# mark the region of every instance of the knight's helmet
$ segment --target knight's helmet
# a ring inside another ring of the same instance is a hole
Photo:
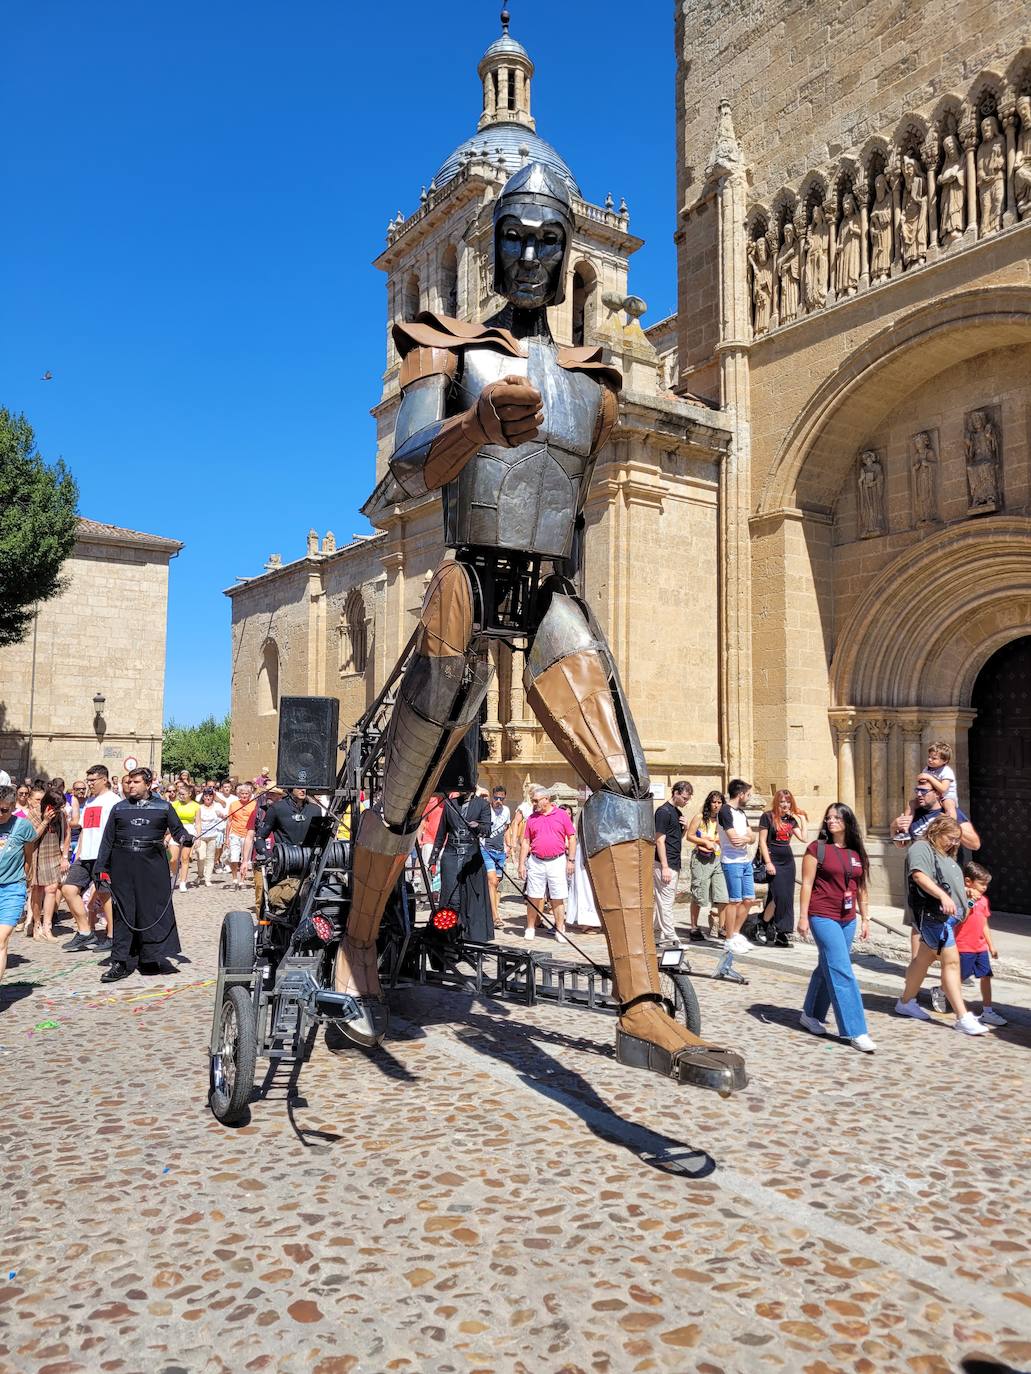
[[[568,190],[563,180],[540,162],[529,162],[510,177],[495,203],[493,215],[495,260],[493,289],[496,294],[503,294],[498,267],[499,252],[498,229],[501,218],[507,215],[514,216],[527,226],[538,227],[548,221],[559,221],[565,232],[565,247],[554,298],[549,304],[558,304],[564,301],[567,269],[572,247],[574,218]]]

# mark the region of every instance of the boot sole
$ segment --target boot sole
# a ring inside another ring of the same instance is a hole
[[[715,1046],[686,1047],[675,1052],[636,1037],[617,1027],[616,1032],[616,1058],[619,1063],[657,1073],[680,1083],[710,1089],[727,1096],[746,1087],[747,1081],[744,1058],[735,1052]]]

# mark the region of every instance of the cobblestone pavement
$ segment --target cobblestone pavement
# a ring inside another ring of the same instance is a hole
[[[888,1015],[890,995],[867,994],[875,1057],[799,1030],[800,976],[751,960],[748,987],[697,980],[707,1033],[746,1053],[752,1084],[730,1101],[616,1065],[610,1019],[552,1008],[527,1009],[418,989],[398,995],[392,1038],[372,1055],[321,1039],[291,1105],[285,1074],[276,1075],[242,1127],[220,1128],[205,1108],[215,942],[222,911],[235,904],[225,888],[179,896],[176,907],[189,960],[175,975],[100,986],[96,960],[16,938],[0,1002],[0,1052],[6,1084],[0,1370],[31,1374],[112,1371],[462,1372],[769,1371],[946,1374],[963,1355],[982,1351],[1019,1370],[1031,1365],[1027,1096],[1031,1035],[1025,1022],[976,1040]]]

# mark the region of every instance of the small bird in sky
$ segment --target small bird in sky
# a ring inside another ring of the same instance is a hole
[[[51,371],[47,370],[42,375],[41,380],[48,381],[53,379],[53,375]]]

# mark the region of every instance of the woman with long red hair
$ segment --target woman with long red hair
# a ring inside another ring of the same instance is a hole
[[[759,822],[759,852],[767,871],[768,884],[766,904],[756,928],[758,938],[769,944],[789,946],[793,943],[796,864],[791,841],[796,838],[806,843],[806,818],[788,788],[781,788],[774,795],[770,810],[764,813]]]

